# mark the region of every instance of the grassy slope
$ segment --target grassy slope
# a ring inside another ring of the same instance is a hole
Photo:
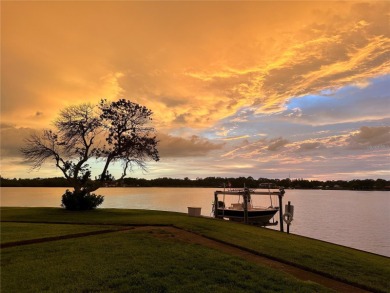
[[[385,292],[389,290],[390,262],[388,258],[358,251],[294,235],[289,235],[267,229],[262,229],[229,222],[210,219],[189,217],[185,214],[154,211],[106,209],[80,213],[51,208],[1,208],[1,220],[48,222],[85,223],[100,224],[165,224],[172,225],[222,241],[228,242],[286,262],[295,264],[302,267],[329,275],[339,279],[371,288],[377,291]]]

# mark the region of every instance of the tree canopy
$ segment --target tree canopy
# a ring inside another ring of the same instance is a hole
[[[150,160],[159,161],[157,146],[158,142],[155,135],[155,130],[151,125],[153,111],[145,107],[124,99],[111,102],[102,99],[98,105],[87,104],[73,105],[61,110],[58,117],[54,122],[55,130],[44,130],[39,134],[34,134],[29,137],[21,151],[26,161],[30,163],[33,169],[38,169],[49,159],[53,159],[56,167],[60,169],[67,180],[74,189],[74,193],[88,195],[109,181],[115,180],[109,172],[109,168],[114,163],[120,163],[122,167],[122,173],[118,180],[122,180],[133,167],[137,166],[146,171],[146,162]],[[92,158],[103,162],[103,166],[95,180],[91,180],[91,167],[88,163]]]

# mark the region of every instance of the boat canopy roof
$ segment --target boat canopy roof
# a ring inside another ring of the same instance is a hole
[[[252,189],[246,189],[248,190],[242,189],[238,189],[236,190],[230,190],[218,191],[220,190],[215,191],[215,194],[235,195],[242,195],[246,192],[249,192],[252,196],[253,194],[258,195],[275,195],[284,194],[284,190],[282,189],[281,189],[278,191],[267,191],[269,192],[263,191],[259,191]]]

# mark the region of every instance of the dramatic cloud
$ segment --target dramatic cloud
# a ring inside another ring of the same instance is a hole
[[[12,125],[14,132],[2,130],[2,164],[13,155],[28,129],[48,128],[62,107],[83,102],[97,103],[101,98],[115,99],[124,97],[148,107],[154,112],[153,120],[159,136],[161,157],[168,160],[151,169],[159,176],[195,166],[205,175],[229,172],[236,168],[237,174],[263,167],[276,176],[280,167],[288,165],[298,169],[308,169],[307,173],[354,174],[352,169],[344,170],[342,162],[350,162],[359,155],[367,161],[366,168],[375,177],[387,168],[376,161],[384,149],[366,149],[373,146],[386,145],[387,134],[376,128],[389,126],[390,32],[388,25],[389,2],[383,1],[240,1],[113,1],[55,1],[51,2],[29,1],[5,1],[2,5],[1,123]],[[17,168],[12,166],[12,174],[17,174]],[[18,170],[23,178],[24,169]],[[240,163],[230,161],[240,158]]]
[[[381,11],[386,10],[388,3],[378,2],[366,5],[354,4],[350,7],[343,4],[338,8],[346,10],[342,18],[338,16],[337,5],[334,1],[331,5],[336,9],[323,9],[327,13],[320,15],[318,9],[316,14],[318,18],[299,31],[290,31],[286,28],[285,33],[290,33],[290,38],[279,38],[284,41],[279,46],[280,51],[278,57],[262,61],[260,66],[253,66],[246,68],[230,68],[226,70],[219,70],[215,73],[199,74],[192,73],[191,76],[208,83],[210,89],[227,88],[230,97],[239,97],[246,100],[247,105],[256,105],[259,111],[277,112],[282,109],[289,98],[318,93],[326,89],[337,89],[350,84],[361,84],[366,80],[389,72],[390,59],[389,54],[390,45],[389,32],[383,29],[387,24],[387,19]],[[270,50],[274,49],[271,43]],[[373,17],[374,14],[380,17]]]
[[[293,119],[295,123],[300,123],[312,125],[322,125],[338,123],[352,122],[356,122],[364,120],[380,120],[389,117],[389,105],[390,95],[387,89],[390,82],[390,76],[384,76],[371,80],[362,88],[358,85],[349,86],[338,90],[327,91],[323,91],[317,95],[311,95],[292,99],[288,102],[286,111],[280,114],[287,120]]]
[[[306,142],[308,143],[304,143],[300,144],[299,149],[301,151],[310,151],[316,149],[318,149],[321,145],[321,143],[317,142]]]
[[[279,150],[283,147],[288,143],[288,140],[280,138],[276,138],[278,139],[271,140],[269,145],[267,149],[270,151],[275,151]]]
[[[381,127],[361,127],[359,131],[351,135],[349,140],[350,146],[354,148],[380,147],[390,149],[390,126],[385,126]]]
[[[191,138],[187,139],[181,137],[177,137],[165,134],[158,134],[159,146],[159,152],[162,159],[169,157],[182,157],[203,156],[207,155],[210,151],[217,150],[222,148],[223,144],[213,143],[203,138],[196,136],[192,136]]]
[[[2,158],[20,158],[21,156],[20,148],[23,146],[25,139],[31,135],[35,131],[33,129],[25,128],[18,128],[12,125],[2,124],[0,129],[1,143],[1,147],[0,149]]]
[[[382,27],[387,26],[387,18],[382,15],[387,3],[377,2],[364,5],[351,2],[340,3],[336,2],[307,5],[257,3],[201,3],[99,3],[92,8],[86,3],[74,3],[58,2],[44,5],[39,3],[5,3],[3,52],[5,61],[4,68],[8,68],[3,89],[5,119],[10,120],[16,113],[27,119],[30,111],[45,101],[45,106],[54,109],[73,102],[125,95],[154,109],[162,126],[179,128],[183,123],[198,127],[206,127],[222,118],[233,114],[242,106],[255,105],[258,111],[279,111],[290,98],[319,92],[326,88],[337,88],[354,83],[358,83],[389,71],[389,32]],[[271,17],[275,8],[281,17]],[[49,21],[56,29],[52,30],[46,25]],[[305,27],[298,22],[305,18]],[[115,24],[117,20],[122,20],[120,27]],[[113,23],[107,10],[112,11]],[[115,38],[126,34],[129,38]],[[125,18],[124,11],[132,13]],[[234,26],[238,21],[241,26]]]

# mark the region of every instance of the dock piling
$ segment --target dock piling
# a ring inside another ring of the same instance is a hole
[[[249,195],[250,197],[249,193],[249,189],[245,188],[244,195],[243,194],[244,204],[244,223],[247,224],[248,224],[248,205]]]
[[[279,213],[280,231],[283,232],[284,232],[283,215],[283,210],[282,199],[284,195],[285,192],[283,188],[282,187],[279,191],[278,197],[279,199]]]

